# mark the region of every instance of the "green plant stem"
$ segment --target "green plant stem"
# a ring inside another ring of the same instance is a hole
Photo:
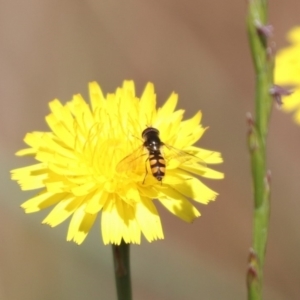
[[[269,185],[271,176],[267,174],[266,159],[266,141],[268,129],[268,125],[272,107],[273,99],[270,93],[270,89],[273,85],[273,78],[274,60],[270,53],[267,41],[267,36],[263,34],[259,27],[267,24],[267,0],[248,0],[248,6],[247,27],[250,46],[256,78],[255,111],[255,119],[249,121],[250,128],[249,132],[248,141],[251,158],[251,165],[253,182],[254,198],[253,235],[253,241],[252,250],[249,257],[249,265],[247,277],[248,289],[248,300],[262,300],[263,272],[267,240],[270,206],[270,190]]]
[[[131,300],[132,298],[131,288],[130,269],[130,244],[126,244],[122,239],[121,245],[112,245],[113,252],[113,256],[115,271],[115,276],[117,292],[118,300]]]

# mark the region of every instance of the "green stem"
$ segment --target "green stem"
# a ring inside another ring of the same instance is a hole
[[[118,299],[119,300],[131,300],[132,298],[131,288],[130,269],[130,244],[126,244],[122,239],[122,241],[120,245],[114,245],[112,246],[113,252],[113,256],[115,271],[115,276]]]
[[[251,164],[254,194],[253,239],[253,244],[249,259],[249,265],[247,277],[248,289],[248,300],[261,300],[263,289],[263,270],[266,248],[269,221],[270,203],[270,190],[269,186],[270,180],[270,176],[267,172],[266,159],[266,141],[268,130],[268,126],[273,100],[269,90],[273,85],[273,77],[274,61],[269,52],[267,41],[267,37],[259,27],[266,25],[267,17],[267,0],[249,0],[248,5],[247,27],[251,51],[256,77],[255,114],[255,120],[249,120],[250,127],[248,141],[251,158]]]

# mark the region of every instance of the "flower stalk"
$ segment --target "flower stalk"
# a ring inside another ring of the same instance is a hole
[[[248,137],[248,144],[251,157],[251,165],[253,182],[254,198],[253,233],[253,242],[252,249],[249,256],[249,264],[247,276],[248,290],[248,300],[258,300],[262,299],[263,274],[263,269],[265,257],[268,230],[270,206],[270,187],[270,174],[267,170],[266,161],[266,141],[269,121],[273,100],[270,90],[273,85],[273,79],[274,61],[271,49],[268,45],[268,38],[270,35],[270,27],[267,23],[267,0],[249,0],[248,5],[247,26],[249,42],[255,71],[256,79],[255,108],[255,115],[254,119],[248,117],[249,128]]]
[[[131,286],[130,271],[130,244],[125,243],[122,239],[121,245],[112,245],[114,265],[115,271],[115,277],[117,292],[118,300],[131,300],[132,298]]]

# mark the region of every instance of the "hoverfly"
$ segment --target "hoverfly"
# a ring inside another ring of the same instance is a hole
[[[163,153],[163,148],[167,148],[169,151],[168,159],[175,159],[181,162],[192,162],[200,163],[202,167],[205,167],[206,165],[201,159],[189,153],[175,148],[161,141],[159,134],[160,134],[159,130],[153,127],[147,127],[141,134],[143,140],[143,144],[137,149],[132,153],[120,161],[117,167],[118,170],[124,169],[131,165],[137,160],[143,156],[147,155],[148,156],[145,162],[145,167],[146,173],[143,182],[144,184],[148,171],[147,164],[149,160],[149,165],[151,172],[153,176],[157,181],[162,182],[166,172],[166,161],[167,159]]]
[[[166,167],[165,160],[161,152],[161,149],[164,144],[160,139],[159,136],[159,131],[155,128],[151,127],[147,127],[142,133],[142,137],[144,140],[143,146],[148,150],[149,154],[148,159],[145,161],[149,160],[152,174],[158,181],[162,181],[162,180],[165,175],[165,169]],[[147,167],[146,170],[147,171]]]

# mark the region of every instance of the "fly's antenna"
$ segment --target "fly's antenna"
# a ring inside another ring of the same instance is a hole
[[[142,142],[144,142],[141,138],[136,136],[132,134],[131,135],[131,136],[141,141]]]

